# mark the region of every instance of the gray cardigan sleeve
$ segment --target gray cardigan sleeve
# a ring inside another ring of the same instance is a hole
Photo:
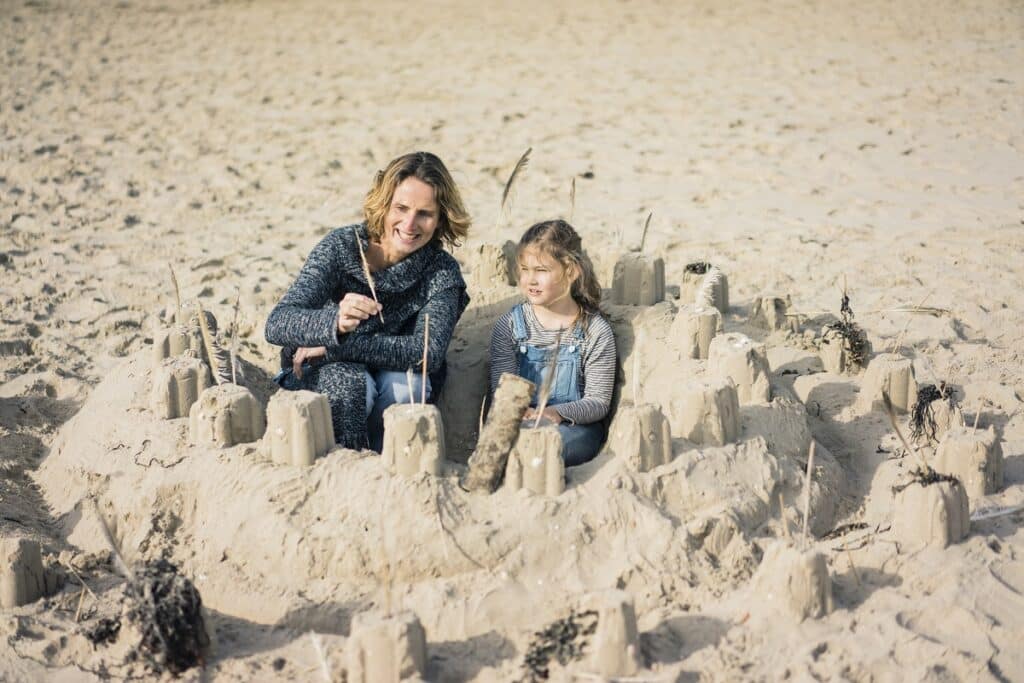
[[[461,313],[463,293],[458,287],[449,287],[434,294],[419,312],[413,332],[405,335],[389,335],[381,333],[366,335],[349,334],[341,336],[335,344],[327,346],[327,360],[358,362],[382,369],[401,370],[416,368],[421,370],[425,316],[429,313],[429,342],[427,358],[427,372],[434,373],[442,366],[457,321]]]
[[[265,328],[265,338],[271,344],[290,347],[305,347],[328,346],[337,344],[337,306],[325,306],[332,298],[336,284],[336,273],[340,272],[342,259],[338,247],[340,243],[329,234],[313,248],[295,281],[269,315]]]

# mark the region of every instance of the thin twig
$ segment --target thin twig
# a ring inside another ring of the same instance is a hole
[[[984,402],[984,398],[979,398],[978,405],[973,425],[973,429],[977,429],[980,419]]]
[[[812,438],[810,446],[804,485],[804,501],[802,531],[803,540],[806,544],[808,533],[809,510],[811,493],[811,482],[813,474],[813,467],[816,443]]]
[[[529,162],[529,156],[532,150],[530,146],[523,154],[517,162],[505,185],[503,190],[500,208],[504,210],[510,193],[514,183],[518,176],[527,166]]]
[[[857,584],[858,588],[862,588],[862,583],[854,563],[851,552],[846,541],[843,541],[843,548],[847,555],[850,564],[850,568],[853,574]]]
[[[80,595],[74,617],[74,621],[77,623],[79,620],[80,616],[84,603],[84,599],[86,594],[86,590],[82,589],[84,590],[80,590]]]
[[[92,590],[84,581],[80,575],[69,562],[65,561],[61,563],[75,576],[78,581],[82,587],[90,593],[94,599],[99,600],[95,593]]]
[[[485,409],[488,397],[486,393],[482,400],[478,420],[478,430],[477,435],[482,434],[484,422]]]
[[[176,316],[175,323],[182,326],[184,323],[179,284],[172,264],[168,261],[168,266],[170,271],[173,288],[174,288],[176,304]]]
[[[425,323],[424,328],[424,340],[423,347],[422,370],[421,403],[426,404],[427,368],[427,359],[429,344],[429,314],[424,314]]]
[[[895,412],[890,398],[887,391],[883,391],[882,394],[884,404],[892,426],[899,439],[908,453],[912,453],[916,456],[923,471],[931,470],[924,458],[916,448],[912,448],[905,438],[900,430],[896,421]]]
[[[379,306],[380,304],[375,287],[375,283],[358,233],[355,233],[355,240],[360,254],[364,275],[374,300]],[[382,308],[378,313],[381,323],[384,323]]]

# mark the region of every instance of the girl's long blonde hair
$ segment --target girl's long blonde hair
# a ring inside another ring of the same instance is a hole
[[[591,261],[582,248],[581,237],[571,225],[562,219],[557,219],[537,223],[529,228],[522,237],[517,248],[517,259],[521,258],[525,248],[536,248],[554,259],[567,270],[575,273],[570,290],[570,295],[582,310],[584,319],[590,315],[599,315],[603,312],[600,306],[602,292]]]
[[[396,187],[408,177],[415,177],[433,188],[439,211],[438,226],[433,238],[434,242],[441,241],[452,247],[459,246],[460,240],[465,238],[471,223],[471,219],[463,204],[458,188],[443,162],[434,154],[427,152],[414,152],[394,158],[384,170],[377,172],[373,184],[364,201],[364,214],[370,239],[376,241],[380,240],[384,232],[386,219]]]

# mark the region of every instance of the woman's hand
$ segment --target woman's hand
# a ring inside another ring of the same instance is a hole
[[[338,305],[338,317],[337,327],[339,334],[345,334],[354,330],[364,320],[379,313],[382,309],[381,305],[371,298],[351,292],[344,296]]]
[[[323,345],[319,347],[299,347],[296,351],[293,357],[293,373],[297,379],[302,379],[302,366],[304,362],[315,360],[326,356],[326,349]]]
[[[557,411],[554,407],[546,407],[541,414],[542,416],[542,422],[548,421],[556,425],[561,423],[565,420]],[[537,419],[537,410],[531,407],[527,409],[523,419],[533,422]]]

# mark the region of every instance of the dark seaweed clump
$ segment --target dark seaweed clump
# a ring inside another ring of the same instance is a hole
[[[926,486],[942,482],[948,482],[955,486],[959,486],[960,482],[956,477],[951,475],[937,472],[930,467],[923,469],[919,467],[909,473],[911,478],[908,482],[892,487],[893,493],[897,493],[915,484]]]
[[[932,384],[922,384],[918,390],[918,398],[913,408],[910,422],[912,438],[918,441],[937,442],[937,426],[934,415],[933,403],[938,400],[947,400],[952,408],[957,403],[952,390],[948,388],[944,381],[940,381],[938,388]]]
[[[111,618],[105,617],[99,619],[93,626],[84,631],[84,635],[94,646],[102,644],[108,644],[116,640],[121,627],[121,622],[119,618],[115,617]]]
[[[684,272],[700,275],[706,274],[711,267],[710,262],[699,261],[687,264],[684,268]]]
[[[833,332],[841,338],[846,347],[851,363],[859,365],[863,365],[867,358],[869,347],[866,333],[854,320],[854,315],[850,305],[849,296],[844,292],[842,298],[840,312],[840,320],[826,325],[826,334],[823,339],[824,343],[829,343],[828,332]]]
[[[201,611],[202,602],[199,593],[190,580],[180,574],[176,566],[163,559],[145,565],[129,583],[126,589],[128,603],[127,618],[141,630],[142,638],[137,655],[155,672],[167,671],[178,674],[198,664],[202,664],[210,642]]]
[[[553,659],[564,666],[580,658],[585,652],[591,635],[595,632],[598,621],[597,611],[589,610],[578,613],[574,611],[568,616],[552,623],[542,630],[535,633],[524,657],[525,676],[520,680],[524,683],[536,683],[536,681],[548,680],[550,673],[549,667]]]

